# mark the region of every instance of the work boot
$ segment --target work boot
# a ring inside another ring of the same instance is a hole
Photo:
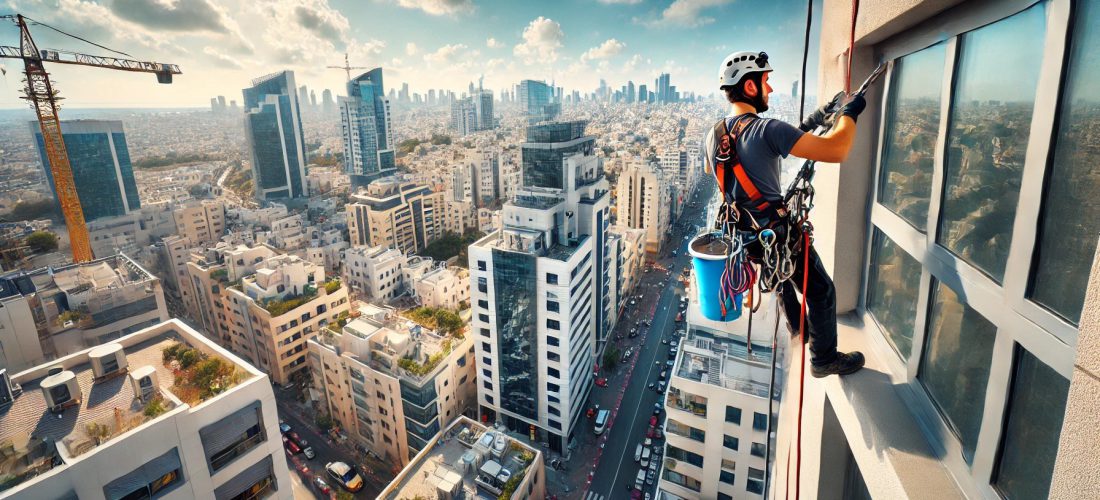
[[[865,363],[865,359],[861,352],[857,351],[849,353],[838,353],[836,358],[829,364],[819,366],[814,364],[812,367],[812,375],[816,378],[822,378],[833,374],[842,375],[846,375],[851,374],[861,369]]]

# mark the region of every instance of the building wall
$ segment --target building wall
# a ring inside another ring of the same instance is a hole
[[[195,243],[210,243],[218,241],[224,232],[225,228],[225,208],[223,203],[208,201],[189,204],[176,209],[173,214],[177,229],[177,234]]]
[[[33,314],[26,298],[21,295],[17,295],[0,300],[0,368],[6,368],[11,373],[15,373],[45,361],[45,354],[38,336]]]

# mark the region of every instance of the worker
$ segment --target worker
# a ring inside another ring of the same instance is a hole
[[[831,163],[843,162],[849,152],[856,129],[856,119],[866,106],[863,95],[846,96],[843,92],[810,115],[799,128],[778,120],[757,117],[768,109],[769,95],[772,91],[767,79],[772,69],[765,52],[734,52],[725,58],[719,70],[720,87],[730,104],[729,115],[717,123],[705,136],[703,147],[707,172],[716,175],[724,201],[737,207],[737,228],[755,234],[762,228],[772,228],[778,237],[775,246],[788,245],[794,269],[790,279],[779,285],[778,290],[789,328],[797,334],[793,325],[800,325],[801,308],[795,290],[802,287],[804,274],[808,272],[803,299],[807,301],[812,375],[819,378],[834,374],[843,375],[854,373],[864,366],[864,356],[859,352],[842,353],[837,350],[835,287],[812,244],[803,249],[801,228],[789,226],[781,188],[781,159],[791,154],[805,159]],[[745,247],[750,259],[761,263],[764,245],[757,239]],[[828,132],[820,136],[808,132],[820,126],[832,126]],[[801,252],[809,252],[807,267],[804,263],[805,257]],[[739,161],[744,171],[733,168]]]

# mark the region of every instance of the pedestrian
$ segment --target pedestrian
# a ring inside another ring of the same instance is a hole
[[[801,310],[795,286],[802,287],[804,273],[808,273],[803,299],[807,301],[812,375],[819,378],[833,374],[844,375],[858,371],[865,363],[861,352],[842,353],[837,350],[835,287],[812,244],[801,249],[801,228],[791,227],[792,234],[778,234],[787,224],[780,181],[781,160],[791,154],[804,159],[833,163],[843,162],[850,150],[856,129],[856,119],[866,106],[861,94],[847,96],[842,92],[813,113],[798,127],[773,119],[760,118],[758,114],[768,110],[769,94],[773,91],[768,82],[772,68],[765,52],[733,52],[724,59],[719,69],[720,88],[730,104],[730,114],[713,126],[704,139],[705,170],[715,177],[725,202],[736,207],[737,230],[754,232],[761,227],[776,229],[779,240],[776,245],[786,244],[788,238],[798,242],[791,257],[796,267],[791,278],[780,285],[778,292],[790,330],[800,323]],[[756,240],[745,247],[750,257],[759,262],[762,258],[763,246]],[[822,136],[804,133],[823,126],[832,128]],[[804,266],[805,255],[800,252],[808,252],[808,266]]]

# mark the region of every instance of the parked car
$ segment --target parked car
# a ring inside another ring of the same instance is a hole
[[[643,445],[644,444],[639,443],[636,448],[634,460],[636,461],[640,461],[642,455]]]
[[[653,484],[656,477],[656,472],[652,470],[651,469],[646,476],[646,480],[645,481],[647,485],[651,485]]]
[[[312,483],[315,488],[320,492],[325,495],[331,495],[331,489],[327,483],[319,476],[314,478]]]
[[[664,391],[666,386],[666,382],[665,381],[661,381],[658,385],[656,390],[658,391],[656,392],[663,393]]]
[[[667,368],[666,370],[662,370],[660,374],[659,375],[659,380],[665,380],[667,377]]]
[[[308,459],[313,459],[316,455],[314,451],[307,441],[299,436],[296,432],[291,431],[284,433],[284,437],[295,444]]]
[[[280,428],[280,432],[284,434],[291,431],[292,430],[291,426],[284,421],[280,420],[279,426]]]
[[[636,476],[635,486],[639,491],[644,487],[646,476],[646,470],[639,470]]]
[[[607,379],[603,377],[602,377],[595,379],[595,385],[601,387],[607,387],[608,385]]]
[[[650,462],[651,454],[651,450],[648,448],[643,448],[639,463],[644,468],[648,467]]]
[[[340,485],[350,492],[357,492],[363,487],[363,481],[356,471],[343,462],[331,462],[325,465],[326,472]]]

